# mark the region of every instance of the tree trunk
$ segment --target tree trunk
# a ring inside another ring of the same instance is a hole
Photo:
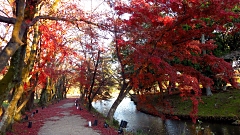
[[[91,111],[92,106],[91,102],[92,104],[91,96],[93,93],[93,88],[95,83],[96,75],[99,63],[100,59],[100,55],[101,51],[99,50],[98,49],[98,54],[96,63],[94,67],[94,71],[93,76],[91,82],[90,91],[88,95],[88,102],[89,106],[88,107],[89,111]]]
[[[39,103],[39,105],[44,106],[46,105],[47,101],[47,97],[46,92],[47,94],[46,89],[47,88],[43,88],[41,92]]]
[[[21,109],[17,111],[16,111],[19,100],[21,98],[24,91],[24,89],[23,85],[28,82],[28,78],[31,67],[28,66],[32,64],[30,64],[23,70],[25,54],[26,52],[26,45],[20,47],[14,55],[13,60],[16,56],[16,61],[18,61],[18,65],[19,65],[16,71],[15,72],[16,80],[18,84],[17,85],[15,88],[16,88],[14,95],[6,111],[0,124],[1,134],[3,134],[7,131],[6,130],[14,121],[15,114],[20,112]],[[23,38],[26,39],[28,38]]]
[[[9,103],[8,108],[7,108],[5,113],[0,124],[0,134],[5,134],[6,131],[10,124],[11,125],[13,123],[13,119],[17,103],[22,95],[23,91],[24,93],[24,89],[22,85],[23,84],[19,84],[17,89],[11,102]]]
[[[38,91],[40,90],[36,89],[35,96],[36,100],[40,99],[39,98]]]
[[[4,116],[5,110],[6,109],[2,106],[0,106],[0,119],[1,121],[3,114]]]
[[[116,110],[118,106],[126,96],[128,94],[132,87],[128,86],[127,84],[123,84],[119,94],[117,98],[114,102],[109,111],[107,116],[107,120],[108,118],[110,122],[113,122],[113,117]]]
[[[17,19],[10,23],[14,23],[14,27],[12,32],[12,36],[10,40],[4,49],[1,51],[0,56],[0,71],[2,71],[7,64],[8,61],[14,54],[23,43],[21,40],[23,35],[25,32],[27,28],[26,24],[23,23],[24,16],[25,4],[25,0],[18,0],[16,3],[16,9],[17,9],[16,13]]]
[[[27,46],[24,46],[24,53],[25,55],[22,56],[24,59],[24,56],[26,57],[25,58],[24,60],[28,62],[27,63],[24,67],[22,73],[22,82],[26,84],[31,83],[33,83],[29,85],[32,87],[28,90],[28,96],[22,96],[22,101],[20,106],[18,106],[16,113],[19,114],[20,114],[20,111],[24,108],[27,103],[27,110],[29,110],[33,107],[32,105],[34,101],[34,90],[37,85],[38,79],[38,73],[36,73],[36,77],[34,81],[32,78],[30,82],[29,74],[32,70],[34,66],[34,62],[36,61],[37,50],[37,46],[39,42],[40,38],[38,28],[38,24],[37,24],[33,26],[34,30],[34,35],[32,44],[31,49],[31,51],[27,52],[26,49]],[[23,40],[25,42],[27,42],[27,34],[25,34]],[[18,115],[20,116],[22,115]]]
[[[7,62],[11,58],[10,66],[7,73],[0,82],[0,104],[2,104],[3,100],[7,98],[6,97],[8,93],[12,88],[16,87],[18,89],[17,90],[6,111],[0,124],[0,130],[1,128],[0,134],[4,134],[6,130],[6,129],[13,121],[13,119],[18,100],[19,100],[24,90],[22,85],[26,82],[27,82],[27,78],[33,66],[34,61],[30,61],[35,59],[34,55],[36,55],[36,48],[32,50],[31,49],[31,53],[35,51],[35,54],[31,56],[29,61],[28,59],[28,65],[24,72],[23,70],[23,66],[26,52],[26,45],[23,46],[23,42],[20,40],[24,39],[24,43],[27,43],[27,32],[28,27],[24,22],[24,10],[26,5],[25,0],[20,0],[16,1],[16,9],[17,9],[16,13],[17,19],[10,18],[5,18],[5,20],[12,20],[6,23],[14,24],[14,26],[11,39],[10,40],[6,46],[1,52],[0,55],[0,72],[5,67]],[[35,34],[34,36],[34,41],[32,47],[34,47],[39,44],[37,44],[39,39],[39,37],[37,40]],[[30,14],[34,14],[34,11],[30,11],[33,12]],[[31,20],[33,18],[26,18]],[[28,4],[28,6],[32,6],[30,5]],[[34,45],[36,42],[35,46]]]
[[[65,74],[62,78],[62,87],[63,95],[62,96],[64,100],[66,98],[67,90],[67,86],[66,88],[67,82],[68,84]]]
[[[209,96],[213,95],[211,91],[211,90],[210,86],[207,86],[206,89],[206,95]],[[205,44],[205,40],[206,42],[205,37],[205,36],[206,35],[202,34],[201,39],[201,43],[204,44]],[[204,56],[205,54],[206,56],[206,50],[202,50]]]
[[[30,111],[34,106],[34,93],[36,92],[33,91],[29,93],[29,98],[25,99],[27,100],[26,107],[25,106],[26,110]]]
[[[122,56],[120,52],[120,49],[118,45],[117,40],[118,36],[116,32],[117,27],[115,24],[114,26],[115,34],[114,32],[115,38],[115,47],[116,51],[115,49],[117,55],[116,55],[118,60],[120,64],[121,70],[121,76],[122,81],[123,81],[121,85],[121,89],[119,94],[117,98],[111,107],[108,113],[107,118],[111,121],[109,122],[113,123],[113,117],[116,110],[118,106],[126,95],[128,94],[132,87],[128,86],[129,85],[126,81],[125,66],[125,64],[123,64]]]
[[[92,107],[92,101],[90,97],[88,95],[88,110],[91,111]]]
[[[64,82],[62,77],[60,77],[57,81],[56,85],[57,83],[56,91],[57,89],[57,98],[59,99],[63,99],[63,91],[64,83],[63,85]]]
[[[19,105],[16,111],[17,114],[19,114],[23,107],[26,105],[26,110],[29,110],[30,112],[30,108],[31,110],[34,106],[34,93],[35,93],[34,89],[36,88],[38,81],[38,75],[36,75],[36,79],[34,83],[29,91],[28,95],[21,104],[20,107]]]
[[[82,87],[82,89],[80,99],[81,102],[84,102],[87,92],[88,91],[87,88]]]
[[[83,101],[84,97],[84,89],[82,85],[80,85],[79,89],[80,95],[79,99],[80,97],[80,101]]]
[[[13,56],[11,60],[10,66],[8,72],[6,74],[0,82],[0,89],[1,87],[0,94],[0,104],[2,104],[5,99],[7,99],[9,93],[20,80],[19,81],[19,76],[17,74],[19,73],[20,61],[19,63],[20,54],[20,50],[16,52]]]
[[[0,124],[0,129],[2,133],[0,134],[4,134],[5,133],[7,128],[12,126],[9,126],[13,123],[13,119],[15,114],[15,110],[17,106],[17,104],[20,98],[21,97],[24,90],[23,86],[22,86],[25,79],[25,74],[21,71],[23,71],[24,58],[26,50],[26,45],[22,46],[21,46],[14,55],[15,56],[11,59],[15,59],[18,66],[15,71],[14,79],[16,82],[17,86],[15,86],[16,89],[12,100],[11,101],[6,111]]]
[[[214,94],[212,94],[210,86],[207,86],[206,89],[206,95],[208,96],[212,96]]]
[[[39,40],[39,37],[37,40],[35,34],[34,37],[34,41],[32,47],[31,54],[30,58],[25,60],[26,52],[26,48],[27,44],[23,45],[22,38],[24,41],[24,43],[27,43],[27,32],[28,26],[23,22],[24,18],[24,10],[26,5],[25,0],[20,0],[16,1],[16,10],[17,8],[16,14],[17,18],[14,23],[14,26],[11,39],[10,40],[6,46],[0,54],[0,72],[6,65],[6,64],[10,57],[12,57],[11,62],[11,64],[7,74],[3,77],[8,81],[3,82],[1,81],[0,85],[1,88],[1,92],[0,97],[1,97],[9,91],[15,86],[16,90],[12,99],[6,111],[0,124],[0,134],[5,134],[7,127],[13,123],[15,114],[16,113],[17,105],[24,91],[24,89],[23,85],[27,84],[30,71],[32,70],[34,64],[36,52],[36,46]],[[24,65],[25,64],[24,60],[27,61],[27,65]],[[24,19],[29,19],[31,20],[33,18],[26,18]],[[34,15],[34,11],[30,14]],[[23,69],[23,66],[27,67]],[[1,86],[3,86],[6,88],[2,88]],[[28,4],[27,6],[32,6]],[[0,98],[1,100],[5,98]],[[35,47],[34,45],[35,42]]]

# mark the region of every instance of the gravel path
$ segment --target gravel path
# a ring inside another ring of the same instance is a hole
[[[75,105],[72,103],[67,103],[60,106],[59,107],[59,108],[63,108],[66,110],[59,113],[64,116],[60,116],[62,117],[57,116],[51,117],[46,120],[48,121],[45,121],[43,126],[41,127],[39,133],[38,131],[38,135],[101,135],[95,129],[94,131],[91,127],[87,127],[85,126],[89,123],[87,121],[78,115],[71,114],[66,108],[69,108]]]

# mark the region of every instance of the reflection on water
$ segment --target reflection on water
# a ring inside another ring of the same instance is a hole
[[[124,98],[124,99],[118,107],[114,115],[114,118],[119,121],[124,120],[128,122],[128,124],[126,130],[134,132],[136,132],[140,131],[146,134],[153,135],[192,135],[196,134],[196,127],[189,121],[166,120],[164,121],[159,118],[160,117],[155,117],[138,111],[137,112],[135,104],[132,102],[130,98]],[[218,123],[210,123],[204,122],[202,126],[206,130],[201,132],[205,132],[205,134],[212,132],[216,135],[240,135],[240,126],[235,126]],[[111,106],[116,99],[117,98],[112,98],[114,99],[107,100],[103,100],[97,101],[92,104],[94,108],[95,108],[101,113],[106,116]]]

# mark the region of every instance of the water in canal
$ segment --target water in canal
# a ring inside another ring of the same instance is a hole
[[[152,116],[147,114],[145,114],[136,110],[136,106],[130,98],[126,97],[121,103],[118,107],[114,115],[114,118],[119,121],[123,120],[128,122],[126,130],[135,133],[140,132],[144,134],[151,135],[192,135],[196,134],[196,129],[197,131],[196,125],[194,126],[190,121],[168,120],[161,120],[161,118]],[[200,127],[205,129],[205,134],[206,132],[210,133],[211,132],[215,134],[213,135],[240,135],[240,126],[236,126],[222,123],[210,123],[203,121],[203,123]],[[106,116],[108,112],[108,111],[115,100],[117,98],[112,98],[114,99],[107,100],[103,100],[97,101],[92,104],[94,108],[96,108],[98,111]]]

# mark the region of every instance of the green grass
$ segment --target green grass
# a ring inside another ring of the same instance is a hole
[[[239,120],[240,118],[240,90],[234,89],[234,91],[233,89],[223,92],[213,93],[213,95],[211,96],[201,96],[201,102],[199,102],[198,111],[198,117],[202,118],[220,120]],[[142,111],[151,113],[151,108],[146,107],[146,104],[150,104],[154,106],[159,112],[167,113],[167,114],[171,112],[170,109],[173,112],[172,115],[176,115],[186,117],[184,116],[189,116],[189,115],[192,110],[192,102],[190,99],[182,101],[184,100],[178,95],[174,95],[168,96],[164,98],[164,101],[168,100],[170,104],[171,108],[169,107],[162,107],[162,105],[164,105],[161,101],[159,97],[155,97],[160,95],[157,95],[151,94],[146,97],[147,98],[146,103],[137,104],[138,108]]]
[[[201,98],[203,102],[201,102],[199,103],[198,112],[198,116],[202,116],[205,117],[209,116],[226,117],[235,117],[239,118],[240,116],[240,90],[231,90],[227,92],[224,92],[214,93],[213,96],[202,96]],[[192,104],[190,100],[182,101],[180,97],[174,96],[171,99],[172,103],[174,107],[174,114],[188,115],[192,108]]]

